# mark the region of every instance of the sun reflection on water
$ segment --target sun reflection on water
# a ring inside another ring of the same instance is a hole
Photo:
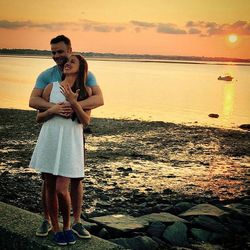
[[[233,111],[234,105],[235,87],[235,83],[228,83],[230,84],[225,84],[224,88],[223,97],[223,115],[227,121],[231,116]]]

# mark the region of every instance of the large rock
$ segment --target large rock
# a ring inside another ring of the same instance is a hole
[[[172,225],[167,227],[168,228],[164,231],[163,236],[164,240],[165,240],[175,246],[187,246],[188,244],[187,231],[187,227],[184,223],[180,222],[176,222]]]
[[[182,212],[179,216],[183,217],[190,216],[206,215],[211,216],[219,217],[228,213],[224,211],[223,210],[218,208],[215,206],[208,204],[199,204],[189,209],[183,213]]]
[[[225,206],[225,208],[231,210],[229,211],[237,214],[241,216],[250,218],[250,206],[246,204],[236,203],[231,203],[233,204],[229,204]]]
[[[104,227],[108,229],[108,231],[116,235],[120,235],[121,234],[135,231],[139,231],[145,228],[149,223],[145,221],[140,220],[134,217],[128,215],[118,214],[113,214],[115,215],[111,215],[96,217],[90,218],[89,220],[103,226]]]
[[[209,231],[198,228],[193,228],[192,227],[191,232],[193,236],[196,240],[201,241],[208,242],[211,235],[211,231],[210,233]]]
[[[118,244],[127,249],[138,250],[154,250],[158,249],[158,243],[153,240],[149,237],[145,236],[137,236],[139,237],[129,238],[122,238],[112,239],[111,241],[114,243]]]
[[[146,215],[136,218],[140,221],[145,224],[145,223],[149,223],[157,221],[164,223],[170,223],[177,222],[177,221],[185,223],[189,223],[188,221],[184,219],[169,213],[153,213],[151,214]]]
[[[174,209],[176,213],[177,214],[181,213],[189,209],[194,206],[194,204],[190,202],[186,202],[185,201],[177,203],[174,207]]]
[[[147,230],[147,232],[150,236],[154,236],[160,238],[166,228],[165,224],[161,223],[163,222],[156,221],[156,222],[151,223]]]
[[[203,227],[202,228],[208,229],[207,230],[219,233],[228,233],[228,230],[223,224],[216,220],[208,216],[199,216],[195,218],[194,217],[193,224]]]

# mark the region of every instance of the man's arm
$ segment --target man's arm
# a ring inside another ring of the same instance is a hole
[[[54,104],[49,102],[42,98],[43,90],[45,89],[42,89],[34,88],[30,96],[29,103],[29,107],[39,110],[46,110],[52,107]]]
[[[91,87],[92,91],[92,96],[91,96],[86,99],[79,102],[79,103],[84,110],[89,110],[94,109],[103,105],[104,105],[104,102],[102,92],[99,86],[97,85]]]

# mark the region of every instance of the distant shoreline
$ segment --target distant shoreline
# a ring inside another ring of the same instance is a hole
[[[166,63],[187,64],[191,64],[212,65],[220,65],[241,66],[250,66],[250,62],[235,62],[227,61],[229,62],[217,61],[195,61],[189,60],[191,61],[185,60],[181,60],[161,59],[149,59],[123,58],[102,57],[93,57],[85,56],[86,59],[92,61],[107,61],[128,62],[132,62],[153,63]],[[27,58],[32,58],[47,59],[52,58],[48,55],[44,55],[16,54],[0,54],[0,57],[6,57]]]

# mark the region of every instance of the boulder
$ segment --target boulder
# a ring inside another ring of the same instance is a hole
[[[201,241],[208,242],[211,235],[211,231],[210,233],[209,231],[198,228],[193,228],[192,227],[191,232],[194,238],[198,241],[203,242]]]
[[[115,214],[113,215],[109,215],[97,217],[89,218],[89,220],[98,224],[104,227],[111,233],[118,235],[130,232],[143,230],[149,223],[146,221],[139,220],[138,218],[127,215],[119,214]]]
[[[228,230],[223,224],[216,220],[211,217],[207,216],[198,216],[197,218],[196,216],[192,222],[195,225],[201,226],[201,227],[210,231],[216,232],[219,233],[227,233],[228,231]]]
[[[168,242],[172,244],[170,245],[177,246],[187,246],[188,244],[187,231],[187,227],[184,223],[180,222],[176,222],[172,225],[167,227],[163,234],[163,239]]]
[[[166,228],[165,224],[161,223],[163,222],[155,221],[157,222],[152,222],[149,227],[148,226],[147,233],[151,236],[157,237],[159,238],[161,237],[163,233]]]
[[[206,215],[211,216],[219,217],[228,213],[224,211],[223,210],[218,208],[215,206],[208,204],[204,203],[206,204],[200,204],[193,207],[189,209],[183,213],[182,212],[179,216],[183,217],[190,216]]]
[[[110,240],[112,242],[122,246],[127,249],[138,250],[154,250],[158,249],[159,245],[159,244],[149,237],[147,236],[137,236],[139,237],[129,238],[118,238]]]
[[[164,212],[162,213],[154,213],[138,217],[137,219],[143,223],[144,224],[154,222],[156,221],[164,223],[170,223],[177,222],[177,221],[185,223],[189,223],[188,221],[184,219],[174,215],[170,213],[166,213]]]

